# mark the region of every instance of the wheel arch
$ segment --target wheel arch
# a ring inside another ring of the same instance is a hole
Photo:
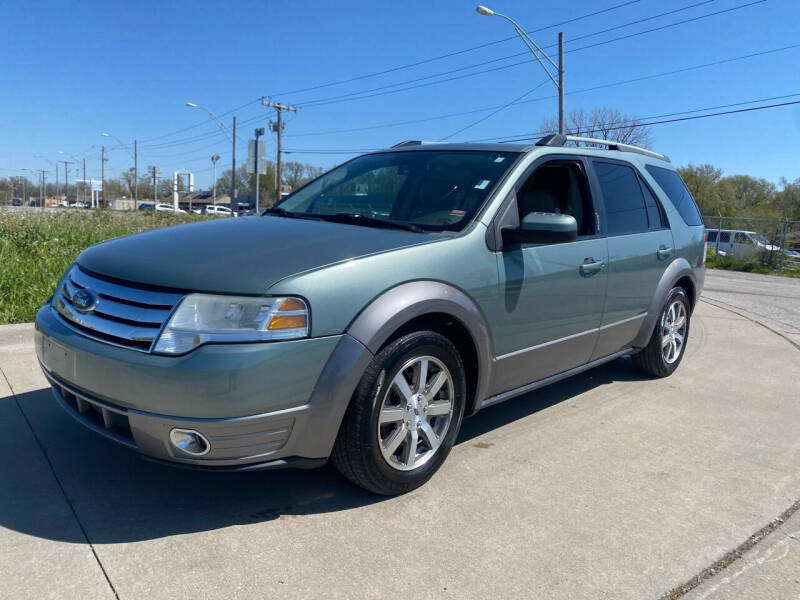
[[[636,337],[632,343],[633,348],[641,348],[647,345],[667,297],[672,289],[677,286],[684,288],[690,301],[690,311],[697,301],[695,297],[697,286],[695,273],[690,264],[685,258],[679,257],[670,263],[662,275],[647,311],[647,315]]]
[[[439,332],[449,338],[457,347],[464,363],[468,384],[466,414],[474,414],[487,391],[491,361],[490,335],[486,321],[481,311],[470,297],[462,291],[446,283],[428,280],[420,280],[399,285],[385,292],[372,301],[350,324],[347,333],[366,347],[374,354],[397,337],[414,330],[427,329]]]

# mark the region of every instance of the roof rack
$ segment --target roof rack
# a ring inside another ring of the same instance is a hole
[[[419,140],[407,140],[398,143],[390,147],[393,148],[397,148],[411,146],[422,145],[432,143],[427,141]]]
[[[556,134],[551,134],[540,139],[535,146],[564,147],[567,142],[571,142],[600,145],[605,146],[610,150],[638,153],[649,157],[659,159],[670,163],[670,159],[665,155],[649,150],[640,147],[603,139],[591,138],[576,136]]]

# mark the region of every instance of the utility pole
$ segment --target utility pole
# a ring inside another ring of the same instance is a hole
[[[231,187],[231,205],[230,207],[232,211],[237,211],[238,209],[236,178],[237,180],[236,171],[236,116],[233,116],[232,141],[232,164]]]
[[[86,204],[85,200],[86,200],[85,196],[86,188],[86,161],[84,157],[83,159],[83,168],[82,197],[82,201],[85,205]]]
[[[138,211],[138,146],[136,138],[134,141],[134,209]]]
[[[277,124],[270,121],[269,126],[271,131],[276,132],[277,136],[276,174],[276,203],[280,202],[281,198],[282,178],[282,131],[284,126],[282,118],[282,111],[288,111],[297,112],[297,107],[267,101],[265,97],[262,97],[262,105],[268,107],[276,109],[277,117]]]
[[[65,184],[65,200],[68,205],[68,191],[69,193],[68,186],[68,164],[73,164],[73,162],[64,160],[65,161],[58,161],[64,164]],[[77,199],[77,193],[76,195],[76,201]]]
[[[40,205],[43,209],[45,205],[46,193],[46,188],[45,175],[46,171],[42,169],[39,171],[41,175]]]
[[[105,204],[107,201],[105,191],[105,175],[104,177],[105,169],[105,163],[107,159],[105,157],[105,146],[101,146],[101,179],[102,201]]]
[[[216,191],[217,183],[216,168],[216,164],[220,157],[221,156],[215,154],[215,155],[211,156],[211,159],[213,167],[213,205],[216,206]]]
[[[255,202],[255,210],[257,215],[259,212],[259,176],[260,172],[259,165],[259,137],[264,135],[265,129],[263,128],[256,128],[254,132],[255,137],[254,158],[254,169],[256,178],[255,185],[255,193],[256,197]]]
[[[563,39],[563,32],[558,32],[558,75],[559,111],[559,134],[566,135],[564,91],[564,62]]]
[[[58,176],[58,160],[55,164],[55,176],[56,198],[57,204],[60,204],[60,192]]]

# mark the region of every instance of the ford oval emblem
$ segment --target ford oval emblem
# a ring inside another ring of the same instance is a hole
[[[82,313],[88,313],[94,310],[98,306],[99,299],[96,293],[89,289],[81,289],[74,293],[72,299],[72,303],[76,310]]]

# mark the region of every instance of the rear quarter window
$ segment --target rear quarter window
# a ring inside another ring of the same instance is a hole
[[[646,165],[647,170],[672,203],[686,224],[690,226],[697,226],[703,224],[700,213],[692,196],[688,188],[678,173],[672,170],[652,165]]]

